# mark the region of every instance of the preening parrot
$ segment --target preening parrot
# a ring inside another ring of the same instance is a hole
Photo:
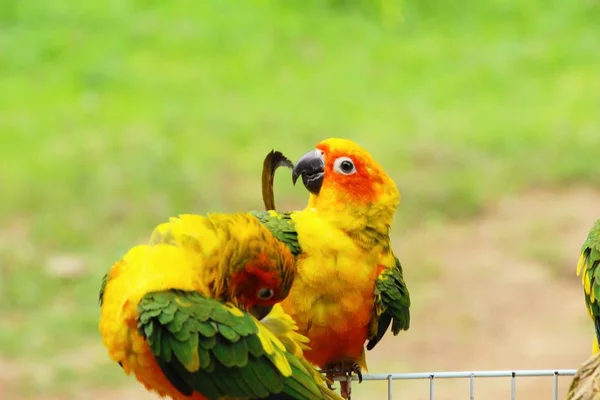
[[[342,399],[327,387],[325,378],[302,357],[309,341],[296,331],[297,326],[278,303],[288,296],[297,268],[291,251],[253,216],[247,213],[232,214],[182,215],[156,227],[148,244],[133,247],[110,270],[103,280],[100,292],[101,313],[99,327],[103,341],[112,360],[119,363],[127,374],[133,373],[147,389],[176,400],[229,399],[337,399]]]
[[[299,332],[310,339],[310,349],[304,353],[309,361],[327,371],[329,377],[355,373],[361,378],[361,369],[367,369],[364,345],[370,350],[376,346],[390,326],[394,335],[410,327],[410,300],[401,265],[391,248],[389,233],[395,211],[400,201],[400,195],[394,182],[366,150],[350,140],[331,138],[321,142],[312,150],[300,158],[293,168],[292,175],[294,184],[300,178],[310,193],[307,207],[302,211],[285,212],[269,211],[253,212],[274,235],[287,245],[296,258],[298,273],[289,296],[281,303],[284,309],[298,324]],[[268,193],[264,177],[270,175],[263,172],[263,193]],[[348,398],[347,389],[342,381],[342,394]],[[264,199],[267,206],[274,203],[272,199]]]
[[[596,400],[600,399],[600,352],[596,352],[580,366],[572,380],[567,395],[566,400]]]
[[[592,349],[592,354],[596,354],[599,350],[600,332],[600,237],[600,218],[590,230],[588,236],[583,244],[577,267],[577,276],[581,275],[584,290],[586,306],[589,314],[593,321],[595,329],[595,334]]]

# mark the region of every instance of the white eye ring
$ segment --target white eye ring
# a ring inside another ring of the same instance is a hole
[[[334,162],[334,169],[335,171],[344,175],[350,175],[356,173],[356,169],[354,164],[351,158],[347,157],[338,157]]]
[[[260,288],[257,292],[257,297],[261,300],[269,300],[274,296],[274,292],[273,289],[269,288]]]

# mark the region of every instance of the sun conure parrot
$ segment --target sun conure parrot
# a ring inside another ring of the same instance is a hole
[[[576,372],[570,385],[567,395],[566,400],[596,400],[600,399],[600,352],[597,352],[582,364]]]
[[[132,373],[148,389],[177,400],[226,399],[324,399],[342,399],[327,387],[325,378],[302,357],[308,340],[296,332],[297,326],[277,303],[288,296],[296,271],[294,259],[288,248],[249,213],[232,214],[182,215],[156,227],[148,244],[133,247],[110,270],[104,278],[100,292],[101,314],[99,326],[103,341],[111,358],[120,364],[127,374]]]
[[[393,181],[367,151],[352,141],[335,138],[330,138],[319,143],[316,148],[300,158],[293,168],[292,176],[294,184],[299,177],[310,193],[307,207],[302,211],[278,212],[272,210],[254,213],[273,234],[289,246],[296,258],[298,273],[289,296],[281,303],[284,309],[298,324],[300,333],[310,338],[310,349],[304,353],[309,361],[329,372],[329,377],[356,372],[361,380],[361,369],[367,369],[364,345],[370,350],[380,341],[391,324],[394,336],[410,327],[410,300],[401,265],[391,248],[389,232],[393,217],[400,200],[400,195]],[[348,397],[347,389],[342,381],[342,395]],[[274,204],[273,199],[264,199],[267,206]],[[268,185],[263,179],[263,194]]]
[[[595,333],[592,349],[592,354],[596,354],[599,350],[600,330],[600,257],[600,218],[590,230],[587,238],[582,246],[577,268],[577,276],[581,275],[584,290],[586,306],[588,312],[594,323]]]

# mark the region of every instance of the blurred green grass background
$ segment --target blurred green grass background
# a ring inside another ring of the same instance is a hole
[[[339,136],[354,139],[372,152],[398,183],[404,197],[395,230],[455,218],[473,217],[496,198],[534,186],[558,187],[577,182],[599,185],[600,105],[600,3],[596,1],[523,0],[455,1],[446,0],[392,1],[188,1],[122,0],[65,2],[57,0],[5,0],[0,3],[0,339],[0,359],[16,362],[26,372],[19,375],[30,393],[107,384],[124,378],[118,368],[107,369],[107,355],[99,350],[77,369],[64,356],[99,346],[97,291],[100,279],[112,262],[133,244],[146,238],[152,227],[169,216],[184,212],[231,211],[262,208],[259,183],[263,157],[274,147],[295,160],[324,137]],[[306,194],[302,188],[293,188],[287,173],[277,174],[277,203],[302,207]]]

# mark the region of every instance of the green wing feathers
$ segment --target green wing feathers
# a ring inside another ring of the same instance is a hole
[[[298,237],[293,220],[291,218],[291,212],[277,212],[270,210],[272,211],[252,211],[249,213],[256,218],[268,229],[269,229],[274,236],[285,244],[295,256],[301,253],[301,248],[298,241]]]
[[[226,396],[238,398],[264,398],[277,393],[293,399],[329,399],[306,366],[296,358],[263,326],[249,314],[229,305],[193,292],[172,290],[145,295],[138,307],[138,330],[146,339],[163,373],[184,396],[197,392],[209,398],[220,398]]]
[[[600,220],[597,220],[589,232],[588,236],[582,247],[577,267],[577,276],[581,275],[583,285],[585,293],[585,299],[589,314],[594,320],[595,327],[597,336],[600,342],[600,268],[598,267],[600,263]]]
[[[392,332],[395,337],[402,330],[408,330],[410,323],[410,298],[408,290],[403,278],[403,274],[401,264],[395,256],[395,266],[388,268],[384,268],[380,273],[375,284],[375,321],[373,333],[367,345],[368,350],[373,349],[382,338],[390,325],[392,326]]]

